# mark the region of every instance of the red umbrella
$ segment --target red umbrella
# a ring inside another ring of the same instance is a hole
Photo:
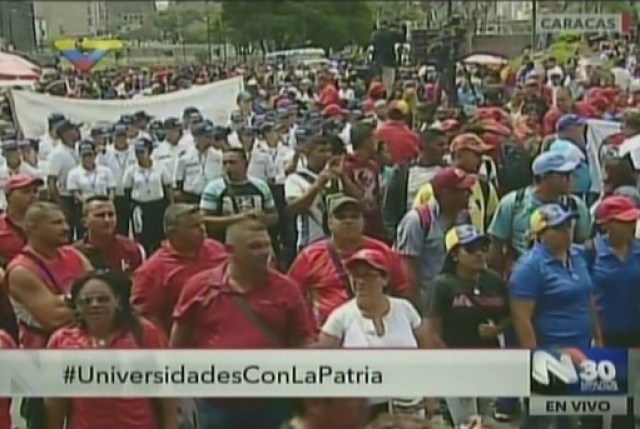
[[[27,79],[36,80],[40,78],[39,68],[34,64],[16,55],[0,52],[0,79],[8,80],[15,79]]]

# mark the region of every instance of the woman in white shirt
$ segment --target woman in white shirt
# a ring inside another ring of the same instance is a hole
[[[75,201],[77,210],[81,210],[82,205],[85,200],[94,196],[108,197],[113,199],[116,185],[115,180],[108,167],[96,164],[96,152],[94,143],[90,140],[82,140],[78,145],[78,152],[80,156],[80,164],[70,170],[67,176],[67,189],[72,195]]]
[[[151,153],[153,149],[153,142],[149,139],[144,138],[135,141],[134,146],[136,163],[127,167],[124,174],[123,181],[125,192],[133,203],[132,222],[135,236],[148,254],[153,253],[160,245],[163,238],[163,213],[172,196],[171,191],[171,177],[167,170],[159,163],[154,163],[151,157]]]
[[[379,251],[371,249],[361,249],[345,262],[345,267],[349,273],[354,297],[333,311],[321,329],[319,340],[319,347],[370,348],[427,348],[428,328],[415,308],[405,299],[391,297],[384,292],[388,286],[390,263],[384,254]],[[412,399],[373,399],[373,417],[387,411],[396,406],[405,408],[411,403],[416,414],[424,414],[424,406],[422,398]]]

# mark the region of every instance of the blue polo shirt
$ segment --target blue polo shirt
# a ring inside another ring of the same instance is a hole
[[[593,262],[592,272],[596,301],[603,332],[607,334],[622,334],[640,331],[640,240],[633,241],[625,260],[620,260],[611,250],[603,235],[598,235],[594,240],[595,258]]]
[[[535,308],[532,321],[539,347],[591,347],[593,320],[590,308],[590,301],[593,290],[593,285],[589,273],[583,247],[574,244],[569,251],[569,267],[565,267],[558,259],[554,257],[545,244],[537,243],[519,259],[514,267],[509,281],[511,298],[535,301]]]

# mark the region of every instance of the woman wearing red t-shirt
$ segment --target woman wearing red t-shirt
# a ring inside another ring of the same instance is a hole
[[[150,323],[135,314],[129,303],[130,280],[122,274],[115,272],[93,272],[79,279],[72,286],[71,295],[79,316],[79,323],[73,327],[59,329],[50,338],[47,347],[57,349],[158,349],[167,348],[167,342],[160,330]],[[174,400],[162,398],[157,399],[135,398],[45,398],[45,404],[49,429],[109,429],[116,427],[131,429],[177,429],[177,407]],[[72,411],[68,416],[67,410]]]

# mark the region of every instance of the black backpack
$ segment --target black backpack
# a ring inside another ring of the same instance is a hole
[[[531,169],[532,163],[534,158],[528,148],[512,141],[503,141],[502,148],[501,164],[497,171],[498,181],[504,194],[520,189],[525,188],[531,184],[533,180]]]

